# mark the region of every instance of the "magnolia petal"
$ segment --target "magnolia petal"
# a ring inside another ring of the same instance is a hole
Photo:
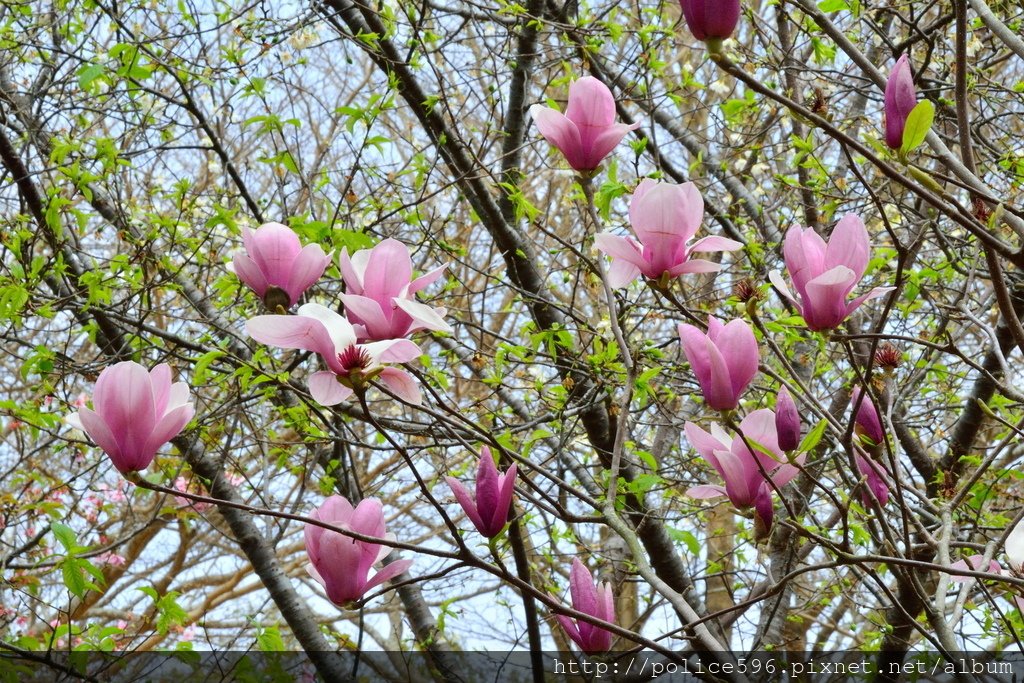
[[[868,300],[881,297],[896,289],[895,287],[875,287],[867,293],[856,298],[847,305],[847,315],[851,314],[854,311],[862,304]]]
[[[537,104],[530,107],[530,113],[539,131],[548,142],[560,150],[571,166],[577,170],[593,170],[585,168],[586,162],[579,130],[576,125],[562,114],[550,108]]]
[[[261,343],[281,348],[306,350],[317,353],[329,361],[336,356],[335,346],[323,324],[314,318],[302,316],[276,315],[255,316],[246,322],[246,330],[251,337]]]
[[[297,303],[304,293],[321,278],[331,259],[329,255],[325,254],[319,244],[309,244],[301,250],[293,263],[287,283],[284,288],[289,295],[291,304]]]
[[[360,324],[365,331],[365,336],[357,335],[358,339],[388,339],[403,336],[407,330],[396,330],[384,312],[380,302],[362,295],[348,294],[341,294],[340,298],[345,308],[346,314],[354,324]]]
[[[148,460],[147,467],[158,450],[181,432],[194,415],[194,407],[190,404],[186,404],[169,411],[157,423],[146,442],[143,453],[147,455]]]
[[[1016,571],[1021,571],[1024,567],[1024,519],[1014,527],[1014,528],[1007,537],[1004,548],[1007,559],[1011,567]]]
[[[321,405],[326,406],[335,405],[349,398],[353,393],[352,389],[339,383],[335,374],[328,371],[319,371],[311,375],[308,380],[308,389],[314,400]]]
[[[632,124],[613,124],[599,130],[590,142],[590,147],[587,151],[588,165],[598,166],[615,148],[629,132],[638,128],[641,124],[639,122]]]
[[[442,318],[437,309],[410,299],[396,298],[392,301],[396,306],[410,316],[416,324],[410,332],[424,329],[449,333],[453,332],[451,326]]]
[[[364,592],[369,590],[399,576],[408,570],[413,564],[415,560],[409,559],[403,559],[394,561],[377,571],[373,577],[367,583],[365,587]]]
[[[421,349],[413,342],[407,339],[390,339],[381,341],[368,343],[361,345],[376,363],[405,363],[417,359],[422,353]]]
[[[724,487],[716,485],[699,485],[687,489],[686,494],[687,496],[698,499],[711,499],[725,497],[728,495]]]
[[[570,83],[568,101],[565,113],[566,117],[577,125],[582,126],[604,127],[613,124],[615,117],[615,100],[609,88],[599,80],[591,76],[587,76]]]
[[[413,377],[406,372],[400,369],[392,367],[386,367],[381,372],[379,376],[380,381],[396,396],[407,403],[418,405],[422,402],[421,394],[417,383]]]
[[[826,271],[841,265],[850,269],[854,274],[854,280],[858,281],[862,278],[867,266],[870,255],[869,237],[864,223],[857,214],[847,213],[837,224],[833,230],[825,252],[824,267]]]
[[[332,342],[332,355],[337,354],[356,343],[356,336],[351,324],[348,320],[335,311],[315,303],[306,303],[297,310],[297,316],[318,321],[327,333]]]
[[[596,611],[598,605],[596,588],[592,574],[579,559],[574,557],[570,571],[570,591],[573,608],[580,612],[593,615]]]
[[[119,471],[123,473],[131,471],[124,467],[125,463],[120,446],[115,435],[100,416],[90,409],[82,407],[77,414],[82,429],[96,444],[102,450],[109,456]]]
[[[810,330],[832,329],[838,326],[846,319],[848,307],[845,298],[856,282],[854,271],[844,266],[837,266],[807,283],[803,305],[803,316]]]
[[[734,251],[743,248],[744,244],[735,240],[719,236],[708,236],[693,243],[689,248],[689,252],[705,252],[728,251]]]
[[[476,529],[482,534],[486,536],[485,530],[487,527],[480,515],[477,505],[472,496],[462,483],[452,477],[444,477],[452,491],[457,501]]]
[[[262,272],[257,265],[247,254],[239,252],[234,255],[232,263],[235,273],[240,280],[257,294],[261,298],[265,295],[268,285],[267,281]]]
[[[769,280],[773,286],[777,289],[782,296],[789,300],[799,308],[800,308],[800,303],[789,290],[779,271],[771,271],[769,274]]]
[[[369,259],[362,277],[363,295],[382,303],[390,302],[391,298],[401,295],[403,289],[407,287],[412,275],[412,264],[408,249],[405,244],[389,237],[382,241],[370,250]]]

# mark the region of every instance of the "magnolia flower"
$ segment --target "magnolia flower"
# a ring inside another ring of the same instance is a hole
[[[606,622],[615,623],[614,599],[610,585],[606,582],[595,585],[592,575],[578,558],[573,559],[570,575],[570,591],[573,609]],[[581,620],[575,621],[568,616],[555,614],[555,617],[566,633],[580,648],[585,654],[596,654],[606,652],[612,648],[613,634],[608,630]]]
[[[595,238],[597,248],[612,258],[608,281],[612,287],[623,287],[642,274],[649,279],[658,281],[672,279],[684,273],[700,273],[717,272],[722,266],[711,261],[690,258],[696,252],[732,251],[743,247],[740,242],[717,236],[710,236],[689,244],[701,225],[704,211],[703,199],[693,183],[676,184],[645,179],[639,183],[631,198],[629,212],[630,223],[638,239],[618,236],[607,232],[598,234]]]
[[[861,219],[853,214],[847,214],[839,221],[827,243],[810,228],[804,229],[797,225],[792,226],[786,234],[783,250],[785,263],[799,298],[793,296],[778,271],[771,271],[769,278],[780,293],[796,305],[809,328],[816,331],[836,328],[865,301],[885,294],[895,288],[889,287],[876,288],[848,303],[846,299],[863,276],[868,263],[870,249],[867,231]]]
[[[263,225],[255,231],[242,227],[242,234],[246,252],[237,252],[233,258],[233,268],[238,277],[256,293],[270,310],[276,310],[279,306],[286,310],[299,301],[305,291],[319,280],[330,260],[317,243],[302,247],[297,234],[285,225],[271,222]]]
[[[774,413],[767,409],[759,409],[747,415],[740,424],[741,435],[730,437],[718,423],[712,423],[710,434],[691,421],[685,423],[684,430],[690,443],[707,462],[717,471],[724,481],[724,485],[702,485],[690,488],[686,495],[700,499],[708,499],[726,495],[738,510],[754,509],[755,515],[766,533],[770,530],[774,514],[772,496],[773,488],[781,488],[800,472],[797,466],[787,463],[778,442]],[[801,464],[805,455],[797,459]]]
[[[798,409],[788,390],[784,387],[777,393],[775,412],[775,421],[779,444],[783,451],[789,452],[798,448],[800,443],[801,423]]]
[[[626,124],[615,123],[615,102],[612,93],[601,81],[592,77],[584,77],[572,83],[569,89],[568,104],[564,115],[554,109],[537,104],[531,107],[530,112],[541,134],[563,153],[570,165],[577,171],[593,171],[623,138],[630,131],[639,127],[640,123]]]
[[[320,405],[334,405],[350,397],[355,390],[363,391],[370,380],[378,379],[403,400],[412,403],[420,403],[420,392],[411,375],[397,368],[387,367],[383,363],[405,363],[417,358],[421,352],[416,344],[406,339],[395,339],[357,345],[355,331],[350,322],[337,313],[318,304],[310,303],[299,308],[296,315],[264,315],[250,319],[245,326],[249,335],[259,342],[282,348],[313,351],[322,357],[329,370],[316,372],[308,380],[309,392]]]
[[[93,395],[93,409],[84,407],[66,417],[65,421],[84,432],[108,455],[118,471],[124,474],[145,469],[150,465],[160,447],[179,434],[194,415],[194,406],[190,403],[189,386],[183,382],[171,383],[171,367],[165,364],[158,365],[151,371],[134,361],[125,361],[105,368],[97,379]]]
[[[905,52],[898,60],[887,81],[884,98],[885,143],[892,149],[900,149],[902,145],[905,126],[910,113],[918,103],[908,56]]]
[[[683,323],[677,326],[684,352],[699,383],[707,405],[716,410],[731,410],[736,408],[740,397],[757,373],[759,356],[757,342],[749,326],[743,320],[735,319],[724,325],[715,316],[709,316],[707,334],[694,326]]]
[[[475,500],[460,482],[452,477],[445,477],[460,505],[480,533],[489,538],[493,538],[502,532],[506,525],[514,490],[517,466],[513,463],[505,474],[499,474],[489,448],[485,446],[481,448],[476,480]]]
[[[369,340],[375,341],[401,338],[423,329],[450,332],[451,328],[442,318],[447,311],[443,308],[433,308],[415,300],[416,293],[439,278],[447,266],[442,266],[412,281],[412,264],[407,247],[395,239],[386,239],[371,249],[357,251],[350,258],[346,249],[342,251],[340,258],[340,270],[346,286],[346,293],[341,296],[347,318],[351,321],[360,341]]]
[[[707,42],[720,41],[731,36],[737,25],[740,13],[740,0],[679,0],[688,27],[696,39]]]
[[[401,574],[411,566],[413,560],[398,560],[377,571],[371,580],[368,574],[374,565],[392,552],[390,547],[349,537],[322,527],[307,523],[305,527],[305,543],[310,562],[306,570],[326,589],[328,598],[337,605],[346,606],[360,599],[369,590]],[[395,536],[386,533],[382,504],[378,499],[364,499],[354,508],[343,496],[335,495],[329,498],[312,514],[311,518],[366,536],[391,541]]]
[[[851,405],[856,407],[855,424],[855,431],[862,439],[867,441],[866,446],[872,446],[882,444],[884,440],[884,432],[879,414],[876,407],[870,397],[862,391],[861,387],[855,387],[851,393]]]

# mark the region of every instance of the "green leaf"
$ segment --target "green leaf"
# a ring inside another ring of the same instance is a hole
[[[70,555],[74,554],[78,548],[76,536],[73,530],[69,527],[60,523],[54,522],[51,526],[51,530],[58,541],[64,548],[66,552]]]
[[[935,111],[934,106],[930,100],[921,100],[910,113],[907,119],[903,134],[903,142],[900,151],[902,155],[908,154],[922,144],[933,123]]]
[[[818,8],[821,12],[828,13],[844,10],[849,10],[850,8],[845,0],[823,0],[818,3]]]
[[[802,439],[798,449],[799,453],[808,452],[817,446],[824,434],[827,427],[827,420],[823,419]]]

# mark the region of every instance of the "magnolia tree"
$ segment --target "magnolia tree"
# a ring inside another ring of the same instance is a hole
[[[350,676],[337,652],[423,652],[438,680],[454,677],[453,651],[556,651],[611,658],[646,650],[680,662],[694,652],[723,664],[752,651],[875,651],[896,664],[921,651],[998,650],[1020,643],[1024,548],[1019,354],[1024,353],[1024,207],[1020,206],[1024,13],[1016,2],[831,0],[633,2],[546,0],[462,2],[164,3],[29,0],[0,8],[0,151],[3,216],[0,312],[4,335],[0,496],[0,651],[55,668],[61,651],[301,650],[324,679]]]

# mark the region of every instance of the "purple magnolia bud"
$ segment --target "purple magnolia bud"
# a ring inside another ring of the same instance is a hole
[[[688,28],[696,39],[707,42],[720,41],[731,36],[736,27],[740,14],[740,0],[679,0]]]
[[[77,412],[66,417],[65,421],[88,434],[107,455],[121,474],[143,470],[150,465],[160,447],[179,434],[194,414],[188,385],[183,382],[171,383],[171,368],[165,364],[158,365],[151,371],[134,361],[124,361],[104,369],[97,379],[93,396],[93,409],[83,407]]]
[[[614,600],[610,585],[606,582],[595,586],[593,576],[578,558],[574,558],[570,572],[570,591],[573,609],[610,623],[615,623]],[[611,649],[614,636],[610,631],[584,621],[575,621],[568,616],[555,614],[555,617],[566,633],[580,648],[585,654],[596,654],[606,652]]]
[[[451,327],[442,319],[446,312],[445,308],[434,308],[416,301],[415,294],[442,276],[446,266],[441,266],[416,279],[412,279],[412,263],[407,246],[395,239],[386,239],[371,249],[357,251],[350,257],[344,249],[339,260],[340,270],[347,290],[341,297],[347,317],[356,330],[359,341],[376,341],[400,338],[421,330],[452,332]]]
[[[793,399],[787,389],[783,387],[777,394],[775,413],[775,420],[780,448],[784,451],[793,451],[799,447],[801,432],[801,422],[798,409]]]
[[[910,113],[917,104],[916,92],[913,81],[913,76],[909,61],[908,56],[905,52],[898,60],[887,81],[884,98],[885,139],[888,146],[893,149],[900,149],[902,145],[905,126]]]
[[[471,495],[463,485],[452,477],[445,477],[460,505],[480,533],[489,538],[493,538],[502,532],[506,526],[513,494],[517,468],[515,464],[511,465],[505,474],[499,474],[489,448],[485,445],[481,450],[477,474],[475,497]]]
[[[413,378],[405,370],[383,365],[387,363],[406,363],[421,356],[419,346],[407,339],[394,339],[358,345],[356,331],[348,320],[336,312],[319,304],[309,303],[300,307],[295,315],[266,315],[254,317],[247,322],[246,329],[250,336],[261,343],[282,348],[312,351],[321,356],[329,370],[312,373],[307,381],[310,394],[320,404],[326,406],[334,405],[349,398],[355,390],[363,390],[370,379],[377,379],[395,394],[407,402],[417,404],[421,401],[420,392]]]
[[[712,261],[692,258],[692,254],[719,251],[733,251],[742,247],[742,243],[719,236],[711,236],[689,243],[700,228],[704,213],[704,202],[696,186],[691,181],[680,185],[648,179],[643,179],[632,194],[629,210],[630,223],[637,238],[618,236],[607,232],[598,234],[595,239],[596,248],[613,258],[608,279],[612,287],[623,287],[641,274],[650,279],[675,278],[686,273],[717,272],[722,266]]]
[[[684,352],[699,383],[707,405],[713,409],[722,411],[736,409],[741,395],[750,383],[758,370],[759,353],[756,339],[748,324],[738,318],[724,325],[712,315],[709,319],[707,334],[689,324],[680,324],[678,329]]]
[[[564,114],[543,105],[533,105],[529,111],[539,131],[549,142],[560,150],[574,169],[583,172],[594,171],[628,132],[639,127],[640,123],[628,124],[615,123],[615,101],[611,92],[598,78],[584,77],[572,83],[569,89],[568,105]]]
[[[855,406],[859,405],[855,418],[855,432],[863,438],[869,440],[869,445],[878,445],[884,442],[884,433],[880,417],[875,405],[867,394],[860,398],[864,391],[859,387],[855,387],[851,394],[851,404]]]
[[[237,252],[232,259],[236,275],[259,296],[270,310],[276,310],[279,306],[286,310],[298,302],[306,290],[319,280],[330,260],[317,243],[302,247],[298,237],[291,229],[281,223],[266,223],[254,231],[247,228],[241,229],[246,252]]]
[[[870,458],[864,457],[857,452],[855,459],[858,468],[862,476],[866,477],[866,484],[868,488],[881,505],[885,506],[889,498],[889,484],[884,467],[878,462]],[[866,491],[862,493],[862,499],[866,506],[870,503],[870,497]]]
[[[360,599],[369,590],[402,573],[412,564],[412,560],[401,560],[390,563],[369,578],[369,573],[374,564],[386,557],[393,549],[387,546],[355,539],[307,522],[305,526],[305,543],[310,562],[306,569],[326,590],[328,598],[337,605],[346,606]],[[377,499],[364,499],[354,508],[343,496],[335,495],[327,499],[310,517],[365,536],[390,540],[394,537],[386,532],[382,503]]]
[[[884,295],[895,288],[879,286],[847,303],[847,298],[863,276],[869,262],[870,248],[867,231],[861,219],[853,214],[847,214],[838,222],[827,244],[813,229],[794,225],[787,232],[783,247],[784,262],[798,296],[792,294],[778,271],[771,271],[769,278],[774,286],[798,308],[809,329],[817,331],[836,328],[865,301]]]

